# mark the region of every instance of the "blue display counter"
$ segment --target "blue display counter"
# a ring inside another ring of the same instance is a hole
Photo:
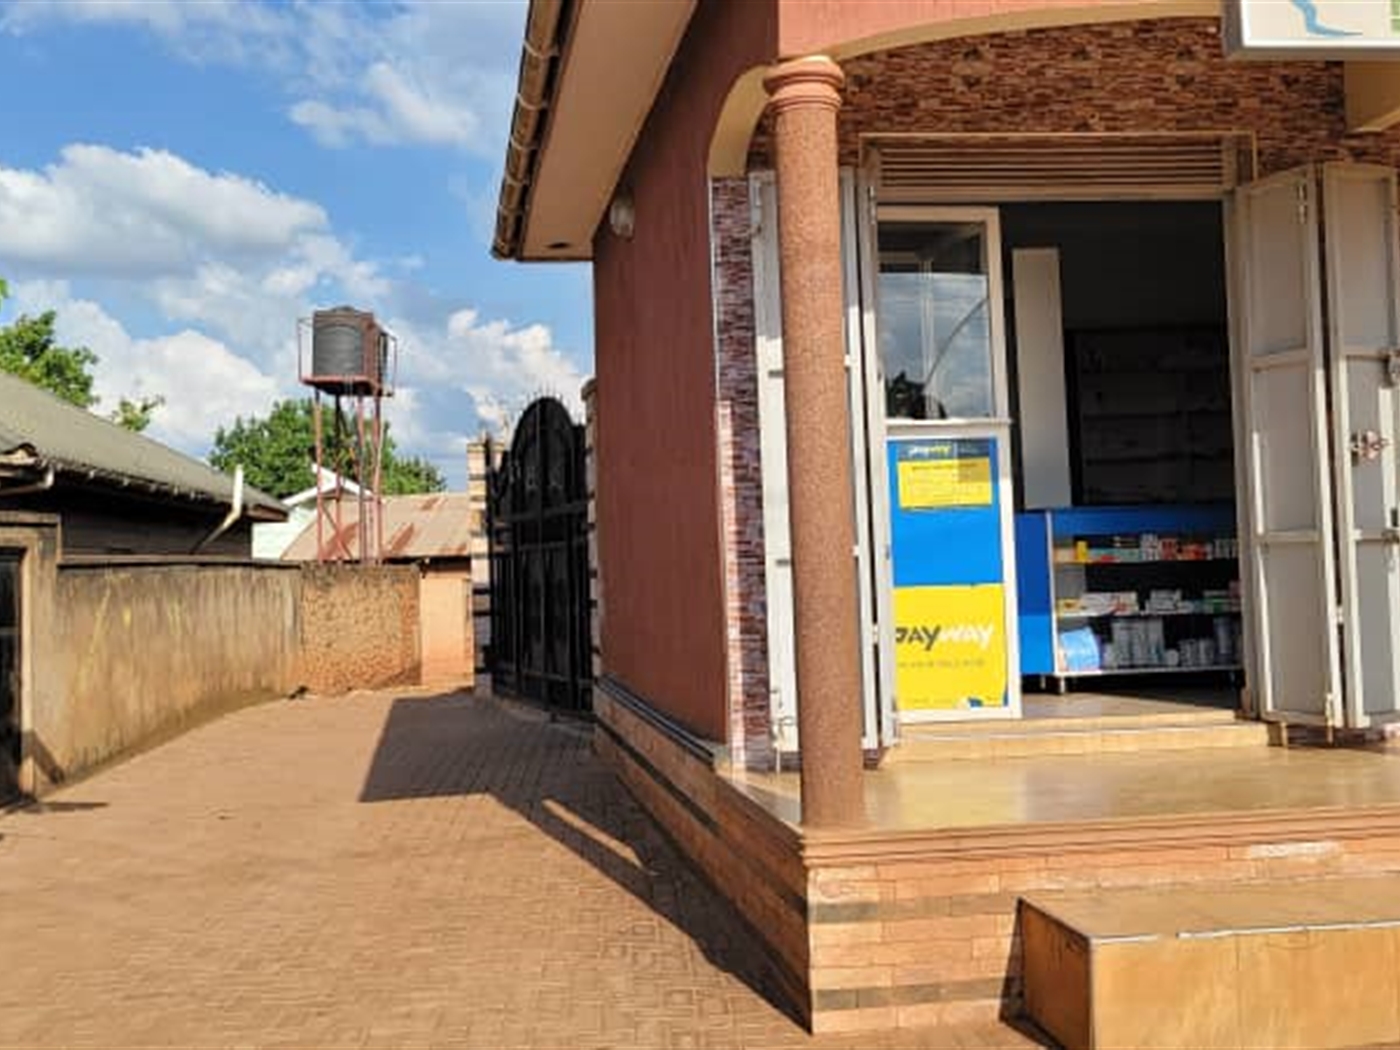
[[[1242,660],[1235,508],[1229,505],[1198,505],[1068,508],[1026,512],[1015,515],[1015,537],[1021,674],[1055,681],[1059,686],[1080,677],[1239,670]]]

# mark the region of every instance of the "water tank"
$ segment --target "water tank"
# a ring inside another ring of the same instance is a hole
[[[343,306],[314,312],[312,320],[311,370],[303,381],[331,394],[367,395],[381,392],[387,365],[388,338],[371,313]]]

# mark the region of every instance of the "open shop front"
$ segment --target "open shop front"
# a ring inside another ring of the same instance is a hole
[[[1022,715],[1021,686],[1157,696],[1169,680],[1176,696],[1229,706],[1243,670],[1242,598],[1237,543],[1223,203],[1219,200],[1058,200],[1050,199],[961,206],[877,202],[866,286],[879,355],[870,414],[881,426],[888,461],[884,498],[891,541],[886,581],[893,667],[888,677],[899,721]]]
[[[867,747],[896,743],[901,724],[1024,716],[1023,691],[1164,698],[1229,707],[1277,721],[1363,729],[1393,719],[1400,690],[1400,496],[1394,446],[1400,366],[1393,169],[1355,164],[1318,165],[1254,181],[1247,137],[1110,141],[1068,138],[872,143],[865,171],[844,178],[848,319],[858,501]],[[769,572],[774,695],[782,695],[784,596],[781,577]],[[759,297],[760,366],[766,343]],[[765,468],[775,438],[765,425]],[[781,536],[769,556],[782,562]]]
[[[864,287],[877,349],[866,406],[873,445],[886,461],[871,534],[891,538],[877,592],[887,593],[891,705],[901,721],[1020,714],[1019,685],[1162,695],[1162,686],[1280,720],[1364,727],[1392,716],[1396,705],[1400,516],[1394,446],[1400,355],[1395,352],[1395,172],[1386,168],[1334,164],[1236,184],[1219,193],[1073,193],[1047,186],[1037,197],[968,207],[912,204],[919,191],[875,192]],[[891,167],[905,179],[926,153]]]

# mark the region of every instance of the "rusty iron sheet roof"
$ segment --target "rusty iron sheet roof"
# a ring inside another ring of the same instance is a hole
[[[470,496],[465,493],[434,493],[408,496],[391,496],[383,498],[383,559],[389,561],[464,559],[470,557],[473,535],[481,532],[481,510],[473,509]],[[356,554],[359,549],[359,504],[357,499],[346,498],[341,508],[341,527],[337,536],[328,520],[323,527],[328,546]],[[310,561],[317,558],[317,528],[315,518],[282,555],[283,560]]]

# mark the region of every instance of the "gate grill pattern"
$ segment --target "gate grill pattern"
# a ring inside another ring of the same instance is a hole
[[[491,567],[491,638],[488,661],[495,688],[563,711],[591,711],[591,648],[587,535],[587,497],[584,432],[558,400],[546,397],[533,402],[521,417],[509,450],[489,473],[488,520]]]

